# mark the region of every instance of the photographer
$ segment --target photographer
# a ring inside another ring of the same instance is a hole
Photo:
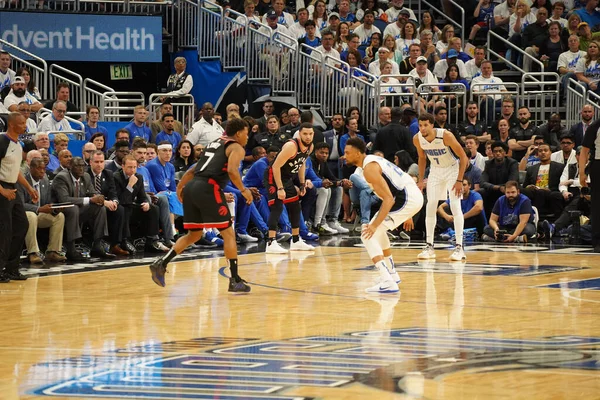
[[[534,215],[531,202],[526,196],[520,193],[519,183],[515,181],[508,181],[505,186],[505,195],[500,197],[496,202],[489,220],[489,224],[484,228],[483,241],[514,242],[525,243],[536,234],[536,228],[533,222]]]

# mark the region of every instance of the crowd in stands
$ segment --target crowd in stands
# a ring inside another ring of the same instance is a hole
[[[432,92],[454,91],[453,86],[435,86],[439,83],[461,85],[478,93],[474,101],[465,103],[453,96],[419,97],[394,108],[377,103],[379,119],[373,126],[366,126],[358,107],[335,111],[325,127],[315,126],[314,151],[307,163],[306,195],[302,199],[301,237],[308,241],[324,236],[358,232],[378,208],[379,200],[359,173],[344,163],[344,143],[350,138],[361,138],[373,154],[381,155],[417,179],[417,154],[412,140],[418,129],[418,114],[433,112],[437,127],[449,130],[462,142],[471,162],[464,176],[462,205],[466,227],[475,229],[482,240],[497,240],[497,230],[507,230],[506,241],[525,241],[569,234],[575,214],[590,218],[590,195],[581,191],[578,176],[579,148],[595,114],[592,105],[583,106],[579,124],[563,126],[560,114],[552,114],[544,124],[535,124],[527,107],[515,106],[514,99],[501,93],[506,90],[501,79],[494,76],[491,62],[486,59],[485,34],[489,28],[560,74],[565,85],[570,77],[596,92],[600,78],[600,33],[594,31],[600,20],[596,0],[565,2],[507,0],[499,3],[483,0],[473,5],[468,43],[463,43],[452,24],[438,27],[429,11],[419,17],[400,0],[355,2],[347,1],[261,1],[223,4],[330,56],[374,75],[405,75],[396,81],[432,85]],[[195,123],[190,127],[175,118],[171,99],[189,94],[194,82],[186,70],[185,59],[178,58],[156,117],[151,120],[145,106],[136,106],[132,122],[112,133],[101,125],[99,109],[91,104],[85,111],[85,143],[80,157],[74,157],[68,149],[69,136],[56,132],[72,130],[65,114],[82,111],[70,101],[69,84],[58,84],[53,100],[44,102],[28,69],[11,70],[10,54],[0,51],[0,115],[17,111],[29,117],[44,107],[52,111],[38,123],[30,117],[22,142],[24,150],[23,172],[41,194],[39,203],[33,205],[22,190],[30,226],[26,248],[31,263],[43,262],[35,230],[50,227],[45,259],[51,261],[86,261],[80,243],[84,237],[93,255],[108,258],[133,254],[142,249],[164,253],[174,242],[182,207],[175,193],[177,179],[196,162],[204,147],[222,135],[228,119],[241,116],[239,104],[229,104],[221,117],[210,103],[202,103]],[[235,205],[235,227],[239,242],[255,242],[266,237],[269,210],[263,180],[264,171],[286,142],[293,138],[302,122],[313,123],[313,112],[289,108],[276,115],[273,101],[263,103],[263,115],[245,116],[251,132],[241,169],[245,186],[252,188],[255,201],[248,206],[232,184],[224,190]],[[410,227],[392,233],[403,239],[423,237],[424,213],[416,214]],[[452,214],[445,203],[439,205],[439,234],[451,237]],[[530,58],[509,51],[505,56],[527,70],[536,70]],[[208,231],[198,246],[213,247],[223,244],[216,231]],[[290,223],[285,211],[280,219],[278,240],[290,239]],[[465,117],[448,124],[448,114],[464,107]],[[47,206],[56,202],[75,206],[58,210]],[[384,30],[377,27],[376,21],[386,22]],[[87,220],[92,229],[81,229]]]

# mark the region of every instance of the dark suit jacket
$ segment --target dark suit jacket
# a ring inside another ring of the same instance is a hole
[[[583,127],[583,122],[579,122],[571,127],[568,133],[574,137],[575,147],[576,148],[582,145],[584,136]]]
[[[409,153],[413,160],[417,160],[417,153],[413,143],[413,138],[407,127],[401,125],[399,121],[392,121],[391,123],[379,129],[374,142],[373,151],[378,150],[383,152],[387,160],[393,163],[394,161],[394,156],[397,151],[404,150]]]
[[[558,187],[560,183],[560,178],[562,174],[564,168],[563,164],[552,161],[550,164],[549,175],[549,189],[552,191],[558,191]],[[529,185],[535,185],[536,183],[537,177],[541,164],[538,164],[527,168],[526,175],[523,187],[527,187]]]
[[[484,170],[481,177],[481,187],[489,190],[495,185],[503,186],[507,181],[519,181],[518,162],[510,157],[505,157],[504,163],[500,165],[497,165],[494,159],[486,161]]]
[[[80,180],[79,191],[79,195],[75,198],[75,186],[70,171],[63,171],[57,174],[52,183],[52,197],[54,201],[62,203],[63,202],[69,202],[82,207],[84,204],[83,197],[91,197],[96,194],[95,190],[91,182],[89,175],[84,173]]]
[[[119,203],[124,206],[131,205],[135,203],[140,204],[144,202],[147,202],[151,204],[151,200],[147,195],[144,189],[144,180],[143,176],[137,173],[135,175],[138,179],[137,183],[135,184],[132,193],[127,188],[129,178],[126,177],[122,169],[114,174],[114,180]]]
[[[105,170],[111,171],[113,174],[120,170],[121,170],[114,160],[109,160],[105,162]]]
[[[105,169],[101,174],[101,193],[105,198],[107,200],[113,201],[118,200],[118,196],[116,190],[113,174],[112,172]],[[93,186],[95,187],[95,178],[93,173],[91,169],[87,172],[91,180]]]
[[[38,182],[39,184],[40,200],[39,205],[33,204],[30,196],[27,190],[21,185],[17,185],[18,193],[23,201],[25,210],[28,211],[33,212],[37,214],[39,206],[43,206],[47,204],[51,204],[52,200],[51,187],[50,182],[46,176]],[[32,177],[29,173],[25,175],[25,179],[29,182],[29,184],[33,187]]]
[[[53,171],[53,176],[55,176],[59,174],[61,172],[65,170],[67,170],[61,166],[58,167],[58,168]]]

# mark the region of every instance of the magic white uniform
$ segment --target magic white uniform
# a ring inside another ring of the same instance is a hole
[[[436,137],[430,144],[423,136],[420,131],[417,134],[420,145],[430,161],[430,171],[427,182],[427,197],[429,201],[447,200],[449,195],[456,198],[453,188],[458,178],[459,166],[459,158],[453,152],[444,142],[444,129],[439,128],[435,128]]]
[[[395,199],[395,203],[383,222],[383,224],[388,230],[392,230],[416,214],[423,207],[423,197],[413,178],[389,161],[382,157],[371,155],[367,155],[364,160],[362,168],[364,168],[368,163],[378,163],[382,171],[382,175]],[[372,219],[371,222],[377,217],[378,212]],[[379,198],[379,194],[375,193]]]

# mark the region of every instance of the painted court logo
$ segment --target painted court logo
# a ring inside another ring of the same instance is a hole
[[[294,389],[302,386],[336,388],[358,382],[377,388],[420,396],[425,385],[441,375],[456,373],[477,373],[478,382],[493,384],[495,371],[535,370],[544,373],[552,369],[599,370],[600,356],[595,350],[600,342],[598,337],[567,336],[525,339],[498,338],[501,333],[481,330],[456,330],[405,328],[400,329],[358,332],[333,336],[314,336],[273,341],[262,341],[252,338],[208,337],[163,343],[147,343],[105,352],[99,355],[75,357],[34,365],[35,376],[64,376],[63,380],[38,389],[29,394],[38,395],[85,398],[142,398],[215,399],[225,400],[258,399],[300,400],[309,398],[294,394]],[[381,386],[384,381],[394,385]]]

